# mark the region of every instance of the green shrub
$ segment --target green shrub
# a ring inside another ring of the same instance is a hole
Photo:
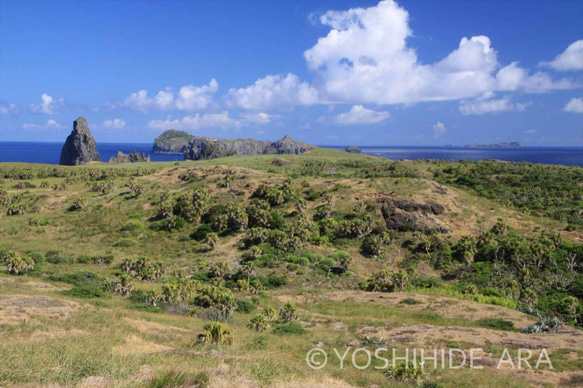
[[[247,314],[252,312],[256,309],[256,305],[248,301],[244,300],[237,299],[236,302],[237,307],[237,311],[241,313]]]
[[[405,298],[398,303],[402,304],[411,305],[416,305],[421,304],[424,303],[419,300],[412,298]]]
[[[135,232],[143,230],[143,224],[138,220],[129,220],[122,226],[120,230],[122,231],[129,232]]]
[[[137,243],[135,240],[126,238],[121,238],[123,239],[119,239],[114,245],[116,247],[128,248],[131,247],[135,246]]]
[[[89,298],[87,299],[96,298],[101,298],[106,296],[106,294],[101,287],[93,285],[81,285],[69,290],[62,291],[60,292],[64,295],[81,298]]]
[[[289,322],[289,323],[279,326],[273,330],[274,333],[280,335],[294,335],[299,336],[304,334],[308,332],[300,323],[296,322]]]
[[[509,321],[499,318],[485,318],[477,321],[476,323],[481,327],[498,330],[512,331],[516,330],[513,322]]]
[[[34,264],[41,264],[45,262],[46,261],[45,256],[42,252],[36,251],[31,251],[33,252],[28,252],[28,256],[36,263]]]

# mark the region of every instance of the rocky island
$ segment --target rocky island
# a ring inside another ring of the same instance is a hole
[[[146,155],[145,153],[139,153],[132,149],[132,152],[128,154],[124,154],[123,152],[119,151],[117,152],[116,156],[109,159],[109,163],[129,163],[146,162],[150,162],[150,155]]]
[[[83,117],[78,117],[73,124],[73,130],[67,138],[62,150],[60,158],[60,165],[79,165],[96,161],[102,161],[96,147],[96,142],[89,129],[86,119]]]
[[[187,132],[173,129],[165,130],[160,136],[158,136],[154,141],[152,152],[155,153],[183,154],[186,152],[189,143],[195,136]]]
[[[516,141],[512,141],[514,142],[505,142],[493,143],[479,144],[481,143],[473,144],[469,144],[462,146],[465,148],[520,148],[522,147],[520,143]]]
[[[286,154],[302,154],[316,147],[302,142],[295,142],[290,136],[286,135],[281,139],[275,142],[246,139],[221,139],[205,137],[195,137],[189,142],[188,147],[184,155],[185,160],[201,160],[212,159],[236,155]]]

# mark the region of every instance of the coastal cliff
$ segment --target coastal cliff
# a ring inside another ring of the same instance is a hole
[[[154,140],[152,151],[154,153],[184,154],[188,148],[189,143],[195,136],[187,132],[171,129],[164,132]]]
[[[254,140],[250,139],[235,139],[231,140],[202,137],[195,137],[189,142],[188,147],[184,155],[185,160],[203,160],[238,155],[282,154],[302,154],[316,147],[302,142],[295,142],[290,136],[286,135],[281,139],[275,142]]]

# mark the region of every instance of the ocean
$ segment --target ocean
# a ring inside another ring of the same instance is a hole
[[[513,162],[523,162],[577,166],[583,167],[583,147],[525,147],[513,149],[473,148],[458,148],[410,146],[361,146],[362,153],[388,158],[394,160],[404,159],[415,160],[419,159],[462,160],[474,161],[488,159],[494,159]],[[33,142],[0,142],[0,162],[17,162],[58,164],[63,143]],[[138,152],[144,152],[151,155],[151,161],[183,161],[182,155],[176,154],[157,154],[151,153],[152,143],[99,143],[97,147],[103,161],[107,161],[119,151],[128,153],[135,149]],[[324,146],[327,148],[344,149],[344,146]]]

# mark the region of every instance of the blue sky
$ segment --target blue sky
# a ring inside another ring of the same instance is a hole
[[[98,142],[150,142],[167,128],[182,129],[201,136],[246,137],[275,140],[285,134],[318,145],[435,145],[518,140],[525,145],[583,146],[583,2],[577,1],[274,1],[40,1],[0,0],[0,141],[64,141],[76,117],[85,115]]]

